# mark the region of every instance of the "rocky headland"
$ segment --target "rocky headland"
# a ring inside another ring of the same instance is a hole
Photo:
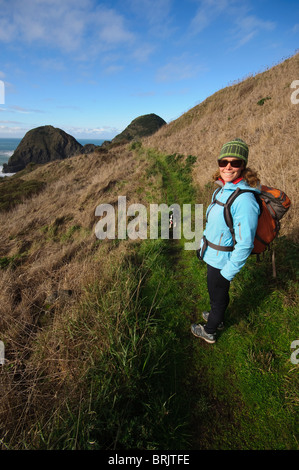
[[[42,164],[57,160],[63,160],[81,152],[82,146],[74,137],[61,130],[50,125],[46,125],[31,130],[27,132],[22,140],[9,160],[8,163],[3,165],[3,173],[15,173],[24,169],[29,163]]]
[[[125,130],[112,139],[111,144],[124,143],[129,142],[134,140],[138,140],[144,137],[147,137],[153,134],[166,124],[166,123],[162,118],[153,113],[150,114],[142,115],[133,120],[125,129]]]

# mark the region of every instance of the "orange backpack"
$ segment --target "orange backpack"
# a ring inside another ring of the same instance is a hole
[[[262,185],[260,194],[258,194],[254,191],[250,190],[242,190],[238,187],[224,205],[224,218],[231,232],[234,245],[235,243],[235,239],[233,227],[233,222],[230,210],[231,205],[238,195],[247,192],[253,193],[260,207],[260,213],[253,247],[252,254],[262,254],[265,250],[276,237],[278,235],[280,228],[280,220],[288,210],[291,204],[291,202],[287,195],[281,190]]]

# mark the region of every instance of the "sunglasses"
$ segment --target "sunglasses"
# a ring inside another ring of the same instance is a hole
[[[230,161],[223,159],[222,159],[218,161],[218,166],[222,168],[227,166],[229,164],[234,168],[240,168],[242,166],[243,162],[243,160],[239,159]]]

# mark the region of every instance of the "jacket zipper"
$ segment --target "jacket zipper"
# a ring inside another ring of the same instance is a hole
[[[241,231],[241,223],[240,221],[238,225],[239,227],[239,236],[240,240],[242,240]]]
[[[220,247],[221,245],[221,241],[223,236],[223,232],[220,237],[219,244]],[[218,256],[219,250],[217,250],[217,252],[216,256]]]

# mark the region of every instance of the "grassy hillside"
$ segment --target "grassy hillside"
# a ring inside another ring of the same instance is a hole
[[[208,308],[205,265],[198,262],[194,252],[185,250],[183,240],[99,240],[95,235],[95,208],[102,203],[110,203],[117,210],[118,195],[127,196],[127,205],[141,203],[148,207],[150,203],[207,204],[213,189],[209,181],[220,145],[242,128],[241,137],[251,143],[250,157],[265,179],[278,178],[264,150],[256,157],[251,147],[264,141],[272,117],[272,136],[277,145],[275,155],[281,155],[286,140],[295,148],[298,133],[294,135],[296,106],[290,107],[289,128],[285,109],[281,104],[284,139],[275,134],[274,119],[279,113],[272,105],[274,94],[254,111],[254,101],[269,95],[257,85],[244,98],[252,94],[252,121],[257,125],[260,112],[264,113],[264,127],[252,134],[245,128],[250,121],[232,114],[233,102],[224,98],[239,96],[241,88],[259,77],[252,77],[248,81],[223,90],[143,142],[28,168],[11,178],[0,180],[0,293],[0,339],[5,345],[5,364],[0,367],[0,449],[145,449],[149,450],[240,449],[297,449],[298,365],[291,361],[292,342],[298,339],[298,246],[295,235],[296,223],[294,189],[297,176],[286,163],[281,170],[287,172],[286,186],[280,185],[292,199],[293,205],[276,246],[277,277],[273,279],[271,261],[268,255],[259,264],[253,256],[233,282],[225,329],[215,345],[204,344],[190,334],[190,323],[201,319],[201,312]],[[297,56],[266,72],[275,77],[279,70],[298,63]],[[237,127],[224,128],[224,109],[229,109]],[[200,125],[207,129],[206,138],[198,140]],[[198,125],[197,133],[189,134],[188,127]],[[280,98],[287,107],[287,98]],[[281,74],[287,82],[287,74]]]

